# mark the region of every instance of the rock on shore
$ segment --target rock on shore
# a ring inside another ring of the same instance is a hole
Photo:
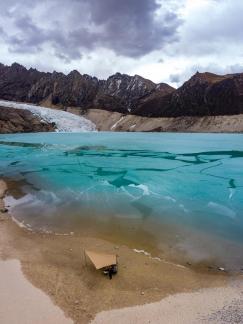
[[[49,123],[45,122],[38,117],[33,115],[30,111],[26,110],[22,110],[11,108],[0,107],[0,133],[16,133],[21,132],[19,133],[26,132],[46,132],[55,130],[55,123]]]

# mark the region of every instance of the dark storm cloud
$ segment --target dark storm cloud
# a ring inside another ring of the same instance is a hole
[[[47,38],[45,33],[42,29],[38,27],[32,22],[31,18],[27,16],[22,16],[24,17],[16,18],[15,23],[16,28],[17,27],[18,31],[19,32],[14,35],[10,36],[8,36],[5,31],[5,39],[8,43],[10,47],[10,51],[13,52],[18,52],[22,53],[29,52],[38,52],[41,48],[42,43],[46,41]]]
[[[10,51],[19,53],[40,51],[46,45],[50,46],[58,57],[67,62],[71,60],[80,58],[82,54],[101,48],[105,48],[114,51],[117,55],[121,55],[129,57],[141,57],[174,41],[177,39],[177,29],[181,22],[176,13],[169,9],[168,0],[162,2],[162,11],[160,5],[154,0],[66,0],[45,0],[41,2],[35,0],[31,1],[27,0],[12,1],[0,4],[0,8],[4,14],[0,19],[0,26],[5,32],[0,34],[9,47]],[[8,28],[8,24],[11,24],[11,28]]]
[[[107,0],[89,0],[90,8],[91,20],[96,26],[100,26],[102,29],[102,33],[92,34],[97,37],[96,41],[101,44],[103,44],[108,48],[113,49],[116,53],[132,57],[141,56],[161,47],[167,43],[175,40],[176,30],[180,22],[176,14],[167,10],[165,10],[161,18],[156,20],[155,13],[161,7],[153,0],[125,0],[121,1]]]

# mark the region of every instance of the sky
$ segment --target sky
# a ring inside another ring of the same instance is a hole
[[[195,73],[207,71],[220,74],[243,72],[243,0],[41,0],[9,0],[0,2],[0,62],[9,65],[15,62],[44,71],[58,71],[67,73],[75,69],[81,73],[89,74],[104,79],[117,72],[133,75],[138,74],[157,83],[162,82],[168,83],[175,87],[179,86]]]

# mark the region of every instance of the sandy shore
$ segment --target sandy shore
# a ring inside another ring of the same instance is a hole
[[[185,324],[216,323],[220,324],[227,323],[243,323],[243,280],[232,283],[229,287],[204,289],[197,292],[176,294],[163,299],[159,302],[150,304],[117,310],[102,312],[98,314],[92,324],[105,324],[109,323],[124,324],[131,324],[135,323],[144,324],[150,323],[157,324],[165,323],[172,324],[187,323]]]
[[[99,239],[95,236],[71,235],[50,235],[32,232],[18,227],[7,213],[0,213],[0,260],[19,259],[23,273],[30,283],[49,295],[54,304],[61,308],[67,316],[73,319],[75,323],[89,323],[99,312],[157,302],[163,298],[178,293],[191,293],[203,288],[227,287],[232,278],[224,273],[209,271],[196,271],[188,267],[184,267],[150,258],[150,257],[140,253],[136,253],[125,245],[119,244],[103,239]],[[119,273],[111,281],[94,269],[90,263],[86,264],[83,255],[84,248],[118,254],[119,260]],[[106,313],[101,313],[95,320],[104,323],[113,323],[113,315],[119,322],[120,311],[114,311]],[[156,307],[158,319],[164,316],[159,303],[143,306],[137,310],[138,313],[147,312],[146,307]],[[135,321],[131,314],[136,308],[131,310],[124,310],[129,317],[127,323],[136,323],[143,323],[139,320]],[[4,183],[0,181],[0,202],[7,188]],[[2,278],[7,280],[7,276],[2,272]],[[0,308],[3,301],[0,294]],[[32,312],[32,306],[27,312]],[[154,324],[153,318],[149,321]],[[239,298],[236,293],[235,298]],[[167,321],[163,323],[171,323]]]

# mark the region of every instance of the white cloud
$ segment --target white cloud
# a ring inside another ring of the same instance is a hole
[[[241,72],[243,64],[243,22],[242,18],[243,6],[243,0],[158,0],[162,7],[150,7],[148,0],[138,1],[134,0],[141,8],[139,19],[132,22],[133,29],[126,29],[127,20],[123,17],[134,8],[121,7],[119,12],[114,5],[108,13],[102,2],[84,0],[80,1],[54,0],[38,2],[28,0],[10,1],[0,4],[0,9],[2,13],[0,20],[0,33],[1,61],[6,64],[16,61],[28,67],[32,66],[45,71],[57,70],[67,73],[73,69],[102,78],[106,78],[117,71],[129,74],[139,74],[156,82],[168,82],[176,87],[198,70],[202,71],[207,70],[217,73],[224,73]],[[116,19],[120,21],[120,25],[115,25],[117,29],[117,34],[109,29],[112,25],[105,24],[116,11]],[[146,38],[155,27],[156,37],[152,38],[153,42],[148,42]],[[103,43],[95,38],[98,33],[104,33]],[[159,39],[159,31],[168,33],[168,38],[164,37]],[[86,10],[92,3],[98,11],[90,11]],[[89,25],[89,35],[81,27]],[[143,12],[149,8],[152,18]],[[158,29],[159,22],[163,24],[162,29]],[[163,43],[154,43],[157,39]],[[127,1],[122,4],[132,5]],[[132,14],[130,19],[137,19]],[[142,48],[138,49],[140,41]],[[83,6],[81,11],[80,2]],[[168,19],[168,29],[166,19]]]

